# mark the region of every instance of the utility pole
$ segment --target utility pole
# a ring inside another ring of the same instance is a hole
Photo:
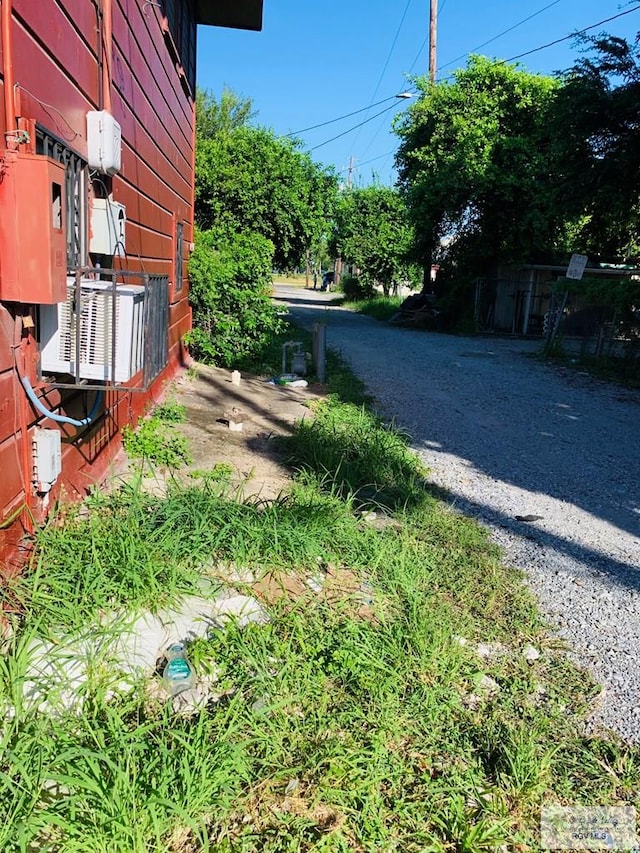
[[[353,156],[350,156],[349,164],[348,169],[348,174],[347,187],[350,189],[352,186],[352,176],[354,168],[354,163]]]
[[[439,0],[430,0],[429,52],[429,75],[431,83],[435,84],[436,80],[437,28],[438,4]],[[433,256],[431,260],[427,265],[426,260],[423,272],[423,283],[421,295],[425,295],[433,290],[433,283],[431,277],[431,270],[433,263]]]
[[[436,79],[437,27],[438,5],[438,0],[430,0],[430,17],[429,40],[429,76],[432,83],[435,83]]]

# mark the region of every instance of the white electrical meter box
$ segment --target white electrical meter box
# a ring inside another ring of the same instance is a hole
[[[92,200],[90,216],[90,236],[89,249],[90,253],[112,256],[123,256],[126,251],[126,209],[124,205],[109,199],[96,198]]]
[[[121,129],[119,124],[107,110],[91,111],[87,113],[87,135],[88,163],[89,167],[107,175],[113,175],[119,172],[121,168]]]
[[[61,454],[61,434],[58,430],[44,429],[36,429],[33,445],[35,480],[36,490],[40,493],[48,493],[62,471]]]

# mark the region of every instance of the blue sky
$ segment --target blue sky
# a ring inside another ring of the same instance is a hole
[[[428,67],[429,0],[264,0],[264,25],[261,34],[201,26],[198,33],[198,85],[219,94],[224,85],[253,100],[259,123],[285,135],[361,109],[409,88],[406,73],[426,74]],[[478,52],[505,60],[630,9],[640,9],[640,3],[621,0],[453,0],[440,0],[437,62],[441,78],[465,64],[468,52]],[[357,115],[299,135],[311,152],[315,160],[334,167],[346,180],[351,157],[354,165],[352,178],[355,185],[371,183],[373,172],[382,183],[394,182],[393,152],[398,142],[390,130],[392,116],[411,102],[392,99]],[[571,39],[519,60],[530,72],[549,73],[569,67],[579,53]],[[590,32],[604,31],[632,39],[640,28],[640,11],[634,11]],[[391,105],[391,110],[331,142],[324,143]],[[534,17],[487,45],[479,46],[530,16]]]

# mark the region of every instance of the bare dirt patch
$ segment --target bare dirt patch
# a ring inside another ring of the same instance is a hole
[[[269,572],[250,586],[253,595],[268,606],[280,602],[287,602],[293,606],[313,606],[323,602],[332,605],[342,607],[353,617],[373,621],[377,619],[372,588],[350,569],[329,564],[322,564],[315,575],[311,576],[289,572]]]
[[[198,365],[183,373],[167,390],[164,399],[174,399],[186,408],[186,422],[175,426],[188,440],[193,462],[176,472],[170,473],[158,468],[146,477],[145,487],[156,493],[162,493],[170,476],[186,483],[195,476],[212,470],[219,464],[229,465],[233,471],[232,480],[243,496],[273,501],[287,486],[293,472],[288,464],[286,451],[279,439],[292,434],[295,423],[312,415],[308,403],[320,397],[325,389],[321,386],[294,388],[270,384],[266,378],[246,375],[241,377],[240,386],[231,382],[231,371]],[[242,424],[241,431],[231,431],[227,415],[235,409]]]

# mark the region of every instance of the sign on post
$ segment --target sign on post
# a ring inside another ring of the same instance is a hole
[[[588,261],[587,255],[577,254],[572,254],[565,277],[568,279],[581,280]]]

